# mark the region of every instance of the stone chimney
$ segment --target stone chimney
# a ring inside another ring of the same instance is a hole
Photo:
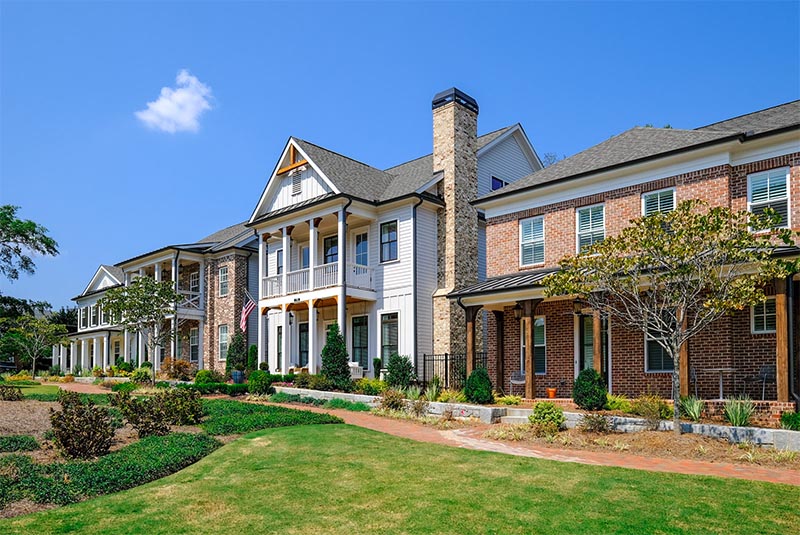
[[[477,210],[469,203],[477,197],[477,118],[479,109],[476,100],[454,87],[436,95],[432,101],[433,117],[433,173],[442,172],[443,176],[439,186],[439,192],[445,203],[438,216],[438,289],[434,295],[434,353],[464,353],[466,349],[466,325],[464,312],[458,304],[445,296],[453,290],[476,282],[478,277],[478,229]]]

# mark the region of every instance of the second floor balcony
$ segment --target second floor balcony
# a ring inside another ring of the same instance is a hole
[[[270,298],[339,286],[339,262],[330,263],[297,270],[282,274],[264,277],[262,283],[262,298]],[[346,263],[345,283],[348,287],[374,291],[373,271],[372,267],[351,263]]]

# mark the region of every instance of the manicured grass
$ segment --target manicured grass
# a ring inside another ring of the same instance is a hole
[[[57,385],[19,385],[22,392],[25,397],[27,397],[32,394],[40,395],[57,395],[59,388]],[[17,386],[11,383],[9,383],[13,386]]]
[[[245,433],[260,429],[298,425],[339,423],[343,422],[340,418],[326,414],[315,413],[281,407],[244,403],[236,401],[214,399],[216,400],[203,400],[203,405],[205,417],[201,426],[208,433],[214,435],[224,435]]]
[[[800,488],[741,480],[679,475],[562,463],[420,443],[350,426],[326,425],[292,427],[259,431],[227,445],[184,471],[135,489],[58,509],[0,522],[0,532],[35,534],[78,532],[88,534],[166,534],[319,533],[336,534],[369,533],[621,534],[789,533],[800,524],[800,511],[794,506],[800,499]]]

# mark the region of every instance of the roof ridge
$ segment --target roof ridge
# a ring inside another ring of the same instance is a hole
[[[743,114],[697,127],[692,130],[698,130],[726,122],[756,114],[791,104],[795,103],[800,102],[800,99],[796,99],[775,105],[759,110]]]
[[[366,163],[322,146],[304,139],[292,136],[292,139],[306,143],[315,147],[319,149],[324,150],[330,153],[353,162],[375,170],[383,173],[390,174],[385,171],[372,166]]]

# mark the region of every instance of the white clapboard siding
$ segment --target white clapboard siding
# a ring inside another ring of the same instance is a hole
[[[510,183],[530,174],[534,171],[529,161],[525,156],[515,136],[511,135],[482,154],[478,160],[478,197],[491,193],[491,176],[496,177]]]
[[[369,234],[369,252],[371,265],[375,267],[374,278],[375,288],[387,292],[402,288],[406,288],[410,292],[411,285],[412,253],[412,235],[413,227],[411,219],[412,209],[410,205],[404,206],[380,212],[377,220],[370,225]],[[398,260],[385,263],[380,263],[380,224],[393,220],[398,220]]]
[[[418,355],[429,354],[433,353],[433,303],[432,296],[437,287],[437,261],[438,253],[435,247],[437,240],[437,211],[420,206],[417,210],[417,324],[418,331],[417,350]]]
[[[306,166],[306,170],[300,172],[301,178],[301,192],[298,194],[293,194],[293,177],[287,175],[277,176],[272,179],[280,182],[280,186],[272,198],[267,201],[265,213],[289,206],[323,195],[331,191],[325,182],[316,173],[310,166]]]

